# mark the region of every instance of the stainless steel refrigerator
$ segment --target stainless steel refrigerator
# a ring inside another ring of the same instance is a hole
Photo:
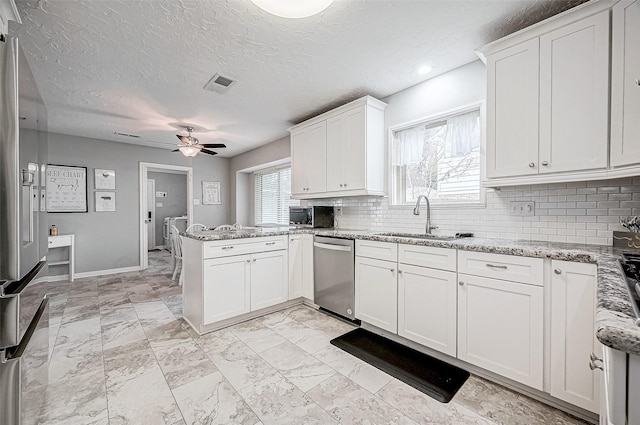
[[[46,125],[46,112],[26,60],[20,49],[17,38],[2,34],[0,42],[0,425],[30,425],[38,423],[47,383],[49,356],[49,317],[46,279],[47,231],[48,227],[45,200],[45,168],[47,160]]]

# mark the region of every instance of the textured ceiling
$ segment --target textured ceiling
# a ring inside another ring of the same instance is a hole
[[[182,125],[193,124],[202,143],[226,142],[228,148],[219,151],[222,156],[231,156],[287,135],[288,126],[366,94],[382,98],[476,59],[473,49],[578,4],[583,1],[483,0],[455,1],[403,0],[336,0],[324,13],[298,20],[279,18],[260,10],[249,0],[86,0],[16,0],[24,24],[11,23],[11,31],[19,36],[49,114],[49,130],[54,132],[172,149],[177,142],[176,129]],[[224,94],[202,90],[215,72],[238,80],[235,84]],[[429,75],[418,75],[415,70],[426,62],[434,68]],[[115,131],[139,135],[139,140],[115,135]]]

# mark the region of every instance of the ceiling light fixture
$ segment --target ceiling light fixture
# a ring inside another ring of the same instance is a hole
[[[181,146],[178,148],[183,155],[187,157],[195,157],[200,151],[201,150],[194,146]]]
[[[321,12],[331,5],[334,0],[251,0],[252,2],[265,11],[274,15],[286,18],[303,18],[311,16]]]
[[[432,67],[428,65],[423,65],[425,66],[421,66],[418,70],[418,73],[422,75],[429,73],[432,69]]]

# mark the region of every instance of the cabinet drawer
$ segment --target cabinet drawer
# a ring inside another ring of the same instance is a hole
[[[456,271],[456,249],[441,248],[426,246],[403,244],[398,244],[398,262],[400,263],[451,271]]]
[[[203,252],[204,259],[238,255],[287,249],[287,241],[286,236],[278,236],[272,237],[251,238],[220,241],[212,241],[204,243]]]
[[[394,243],[363,240],[356,240],[356,248],[355,255],[358,256],[396,262],[398,257],[398,244]]]
[[[70,246],[71,245],[72,237],[71,235],[61,235],[59,236],[50,236],[48,239],[48,247],[51,248],[55,248],[59,247]]]
[[[473,275],[504,280],[507,280],[541,286],[543,286],[543,259],[508,255],[466,251],[458,250],[458,272]]]

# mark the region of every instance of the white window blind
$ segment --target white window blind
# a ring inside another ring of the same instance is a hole
[[[276,224],[285,225],[289,225],[289,206],[299,206],[299,200],[291,199],[291,169],[289,165],[285,168],[280,168],[264,170],[255,173],[255,224],[260,225]]]

